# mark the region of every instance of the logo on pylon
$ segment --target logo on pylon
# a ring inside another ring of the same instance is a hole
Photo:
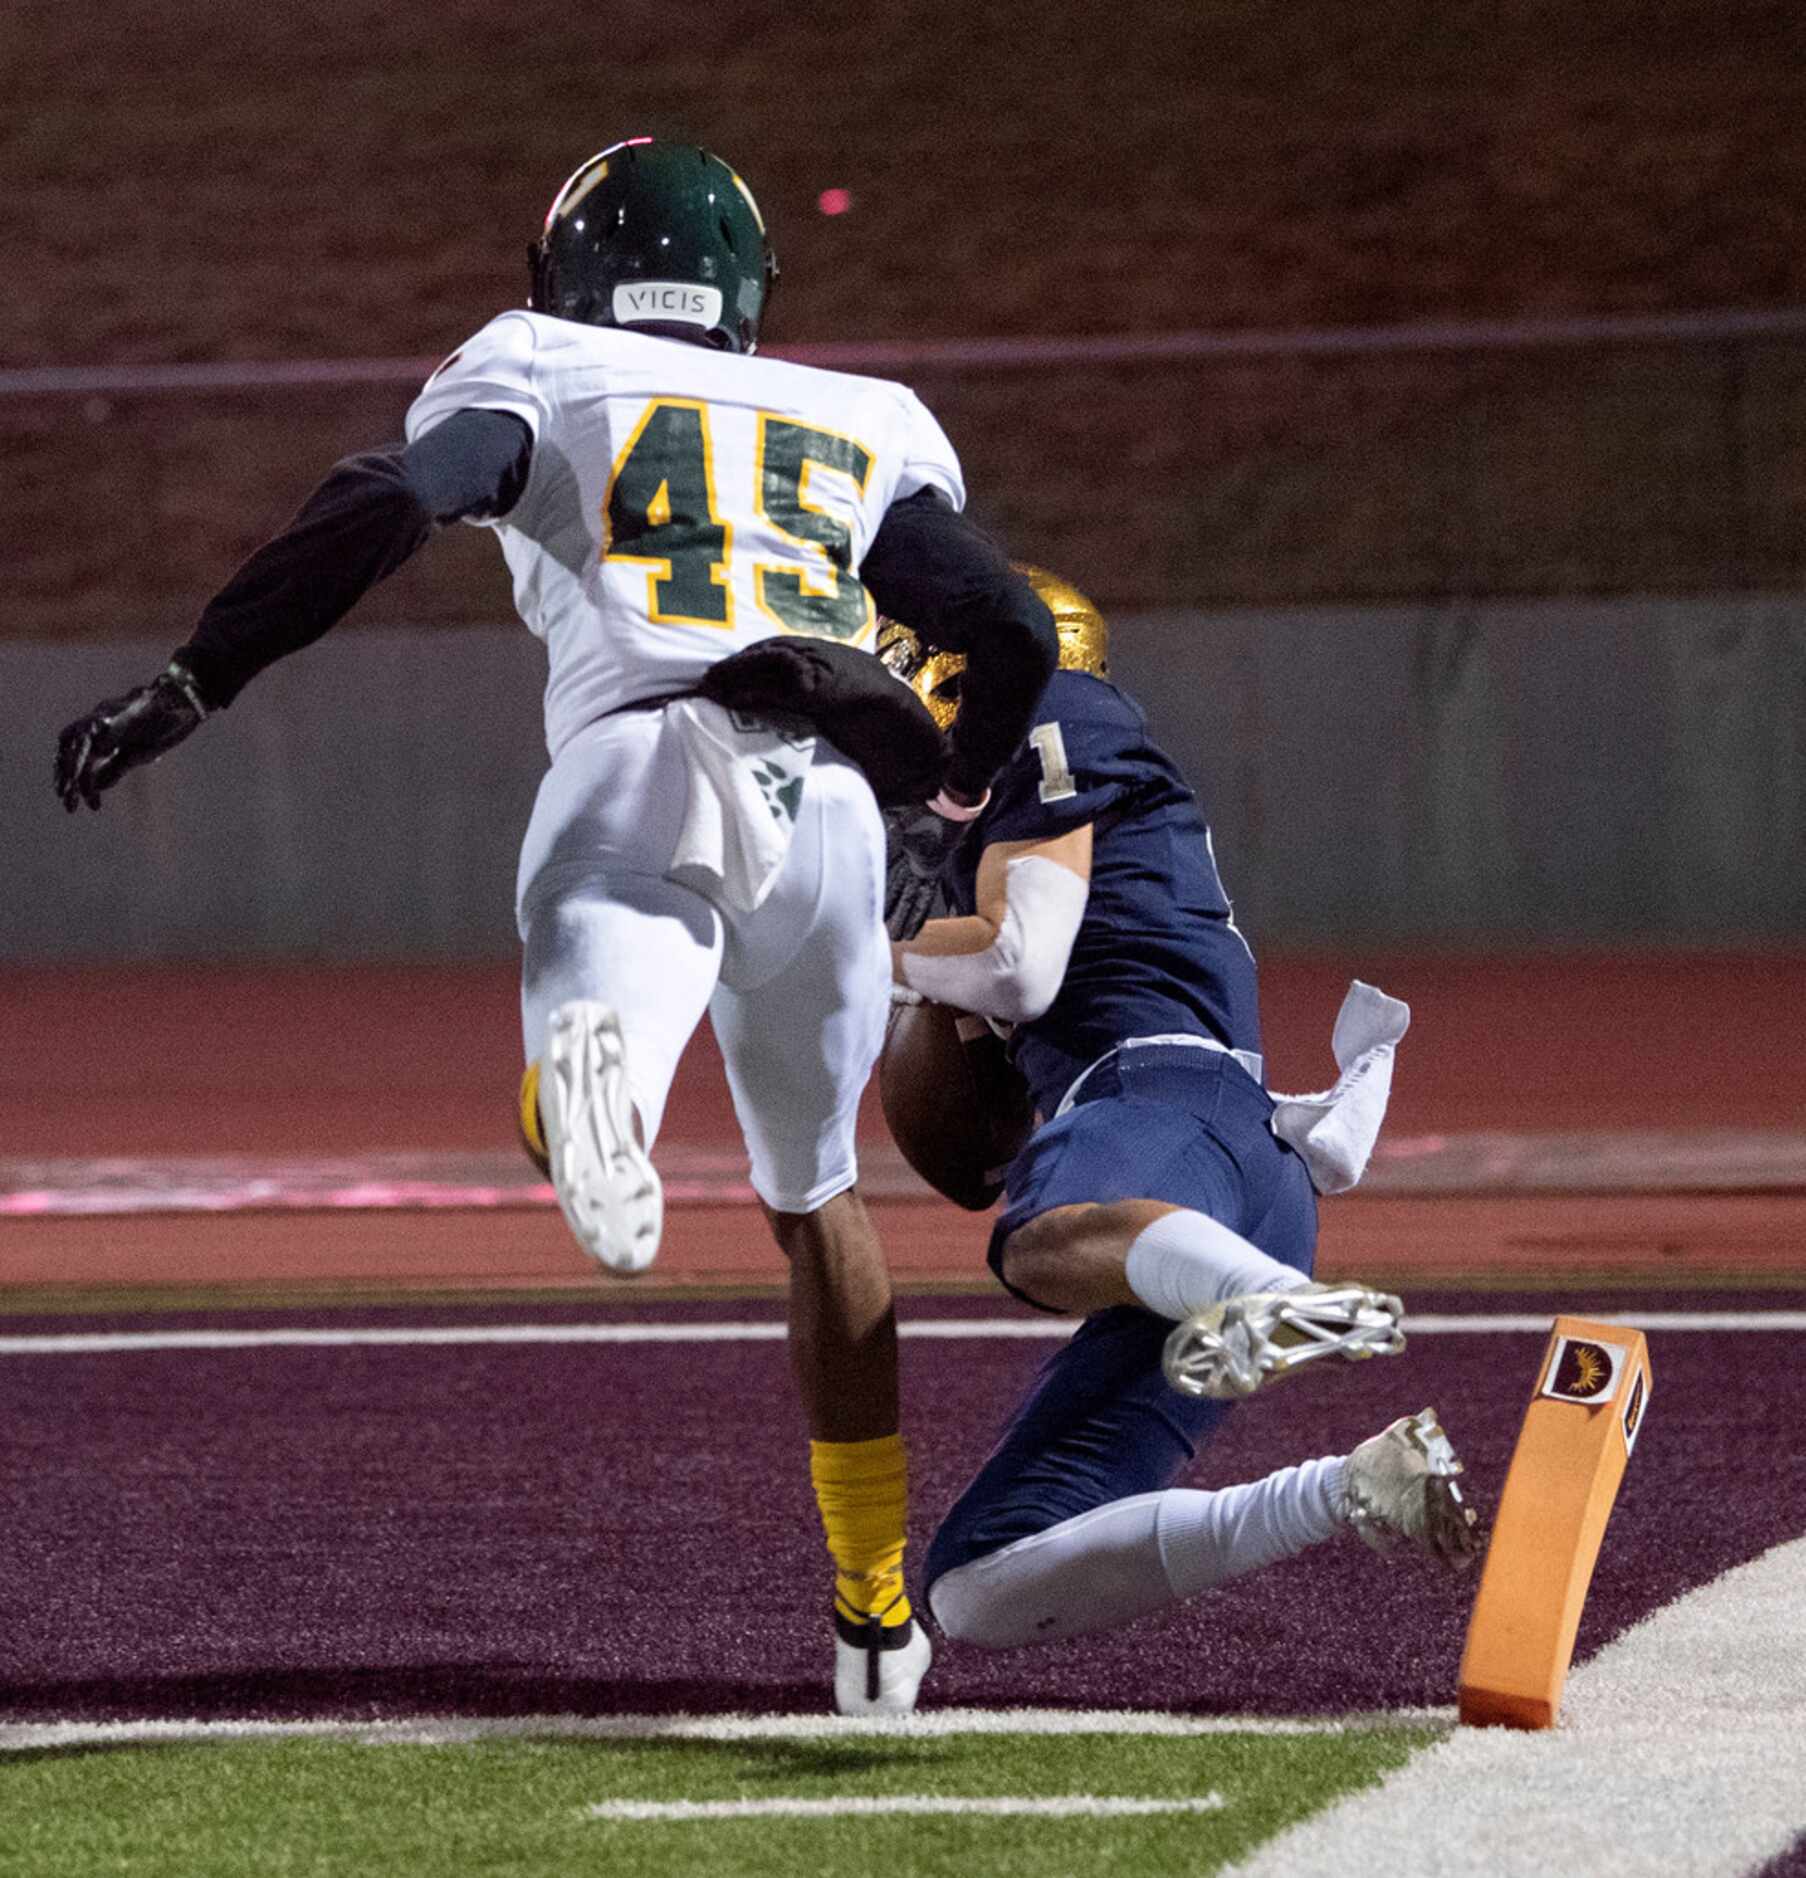
[[[1616,1392],[1626,1353],[1622,1347],[1599,1340],[1561,1337],[1551,1358],[1541,1394],[1548,1397],[1594,1406],[1611,1400]]]

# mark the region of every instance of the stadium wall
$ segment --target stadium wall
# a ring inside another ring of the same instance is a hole
[[[969,340],[976,362],[918,361],[898,369],[940,418],[960,453],[976,517],[1023,559],[1055,569],[1111,609],[1463,604],[1475,598],[1559,599],[1571,593],[1716,595],[1806,590],[1806,312],[1707,314],[1661,322],[1501,322],[1269,334],[1176,332],[1166,339],[1213,340],[1220,349],[1177,358],[1094,358],[1032,357],[1000,361]],[[342,380],[269,384],[173,391],[120,370],[123,391],[33,390],[34,374],[0,371],[0,451],[15,474],[0,514],[0,638],[94,644],[165,620],[177,637],[235,564],[278,529],[338,456],[394,438],[426,362],[389,364],[401,382]],[[361,601],[351,628],[485,624],[509,616],[511,594],[502,561],[481,530],[453,529]],[[853,352],[858,369],[891,371],[882,351]]]
[[[1806,594],[1132,613],[1115,619],[1115,668],[1201,791],[1243,927],[1263,945],[1768,944],[1806,939]],[[0,644],[0,750],[7,765],[0,958],[8,962],[276,955],[472,957],[511,950],[514,859],[544,761],[539,712],[541,655],[518,628],[347,632],[265,674],[241,702],[153,772],[126,779],[99,816],[66,817],[47,786],[55,728],[90,704],[148,675],[167,655],[167,643]]]

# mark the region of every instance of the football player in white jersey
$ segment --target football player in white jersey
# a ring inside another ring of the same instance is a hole
[[[530,308],[496,317],[440,365],[407,413],[406,443],[341,461],[289,526],[228,581],[161,675],[68,726],[59,744],[55,786],[71,811],[178,743],[272,661],[313,641],[445,523],[461,519],[496,531],[525,624],[547,645],[546,732],[551,761],[525,838],[516,896],[523,955],[524,1127],[580,1243],[611,1270],[642,1271],[657,1251],[663,1203],[650,1157],[678,1058],[706,1009],[719,1037],[760,1200],[790,1267],[790,1351],[811,1431],[811,1469],[835,1571],[836,1703],[846,1713],[908,1710],[931,1654],[903,1587],[906,1463],[899,1432],[894,1313],[883,1255],[855,1190],[854,1114],[884,1036],[889,978],[880,797],[909,811],[920,850],[951,847],[1027,729],[1058,652],[1051,616],[998,548],[964,521],[961,468],[939,425],[904,386],[754,357],[775,266],[751,192],[721,159],[694,147],[635,138],[591,157],[564,183],[530,252]],[[962,710],[946,740],[869,652],[878,609],[967,660]]]

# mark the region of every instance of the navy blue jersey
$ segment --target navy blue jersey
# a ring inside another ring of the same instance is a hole
[[[1050,682],[1029,740],[993,782],[993,799],[955,855],[947,881],[956,912],[974,912],[977,867],[983,848],[997,843],[1049,839],[1092,822],[1094,843],[1089,899],[1060,991],[1046,1014],[1015,1029],[1011,1048],[1043,1114],[1049,1116],[1080,1071],[1127,1038],[1171,1034],[1206,1035],[1232,1048],[1260,1052],[1255,963],[1232,918],[1198,801],[1169,758],[1150,739],[1142,710],[1115,686],[1083,673],[1060,670]]]

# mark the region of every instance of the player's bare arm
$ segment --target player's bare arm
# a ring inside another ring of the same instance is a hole
[[[348,456],[332,468],[287,528],[253,554],[204,610],[191,637],[153,680],[102,704],[62,731],[55,762],[55,787],[67,810],[101,807],[101,796],[129,771],[155,760],[187,738],[212,712],[227,707],[258,671],[322,637],[372,587],[404,564],[437,530],[451,521],[504,514],[518,495],[531,464],[532,436],[524,423],[505,412],[462,410],[412,443]]]

